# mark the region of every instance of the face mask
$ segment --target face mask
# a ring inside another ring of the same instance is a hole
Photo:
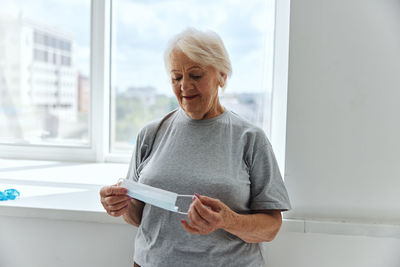
[[[129,180],[125,179],[119,179],[120,186],[128,189],[127,195],[131,196],[131,197],[136,199],[158,207],[168,210],[182,214],[187,214],[187,212],[180,211],[178,206],[176,206],[176,202],[178,197],[182,197],[191,198],[194,196],[192,195],[180,195],[176,193],[169,191],[157,188],[147,185]]]

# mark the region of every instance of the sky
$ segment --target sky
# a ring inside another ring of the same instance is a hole
[[[190,0],[175,0],[171,1],[159,0],[113,0],[112,27],[112,88],[122,91],[131,86],[152,86],[156,88],[158,93],[172,95],[169,79],[164,69],[163,52],[168,40],[177,33],[190,26],[203,30],[212,30],[218,33],[223,40],[230,56],[233,68],[232,78],[228,83],[227,92],[264,92],[269,89],[272,82],[273,39],[274,27],[274,0],[221,0],[217,1],[207,0],[200,1]],[[72,35],[75,39],[75,63],[79,71],[84,74],[89,75],[90,47],[90,0],[38,0],[34,1],[22,0],[2,0],[2,7],[0,14],[4,13],[17,15],[21,13],[25,17],[30,18],[45,24],[55,26]]]

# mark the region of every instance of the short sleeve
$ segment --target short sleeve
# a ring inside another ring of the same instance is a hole
[[[289,197],[285,186],[275,157],[270,143],[268,141],[261,146],[255,149],[252,157],[252,161],[250,167],[251,192],[250,209],[253,210],[279,210],[286,211],[291,208]]]

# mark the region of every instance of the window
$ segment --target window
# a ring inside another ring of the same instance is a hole
[[[112,91],[111,134],[111,152],[126,150],[131,151],[135,142],[138,131],[148,122],[162,116],[178,106],[165,70],[163,60],[163,52],[168,40],[175,34],[190,26],[205,30],[209,29],[215,31],[221,36],[230,55],[233,68],[233,74],[225,93],[221,97],[222,105],[261,127],[269,125],[270,113],[265,111],[267,106],[270,106],[272,79],[272,62],[274,23],[274,0],[265,1],[251,0],[245,2],[228,0],[222,1],[166,1],[158,0],[154,1],[136,0],[113,0],[112,5],[112,53],[111,86]]]
[[[4,0],[0,13],[0,41],[1,45],[0,72],[1,85],[0,116],[0,143],[69,146],[89,146],[90,142],[89,133],[89,109],[80,109],[90,104],[88,79],[90,72],[89,50],[90,44],[90,1],[56,1],[46,0],[39,3],[28,1],[14,1]]]
[[[83,161],[129,161],[138,131],[149,121],[162,116],[178,106],[171,89],[169,78],[164,70],[163,51],[169,39],[175,34],[190,26],[205,30],[214,30],[221,36],[231,57],[233,73],[225,93],[221,96],[222,104],[269,132],[272,77],[275,7],[275,0],[250,0],[246,2],[225,0],[218,1],[106,0],[62,1],[44,0],[39,3],[25,0],[18,1],[4,0],[0,13],[0,157]]]

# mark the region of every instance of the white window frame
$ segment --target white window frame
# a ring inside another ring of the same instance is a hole
[[[89,132],[90,140],[89,145],[85,147],[71,146],[43,145],[5,144],[0,144],[0,158],[70,161],[89,162],[129,162],[132,153],[110,153],[110,115],[111,87],[110,83],[111,55],[111,0],[91,0],[91,32],[90,81],[90,102]],[[266,106],[264,110],[271,109],[271,114],[270,137],[280,168],[284,173],[285,163],[286,117],[286,109],[288,70],[289,19],[290,0],[275,0],[275,36],[274,45],[272,107]]]
[[[81,146],[38,145],[12,144],[0,144],[0,157],[4,158],[17,159],[56,160],[63,161],[103,162],[109,150],[109,144],[108,140],[109,136],[109,92],[110,86],[109,82],[110,64],[110,17],[111,11],[110,4],[110,0],[91,0],[91,12],[90,27],[91,31],[90,44],[91,49],[90,62],[90,101],[89,134],[90,138],[88,146]]]
[[[275,0],[275,21],[273,70],[273,78],[271,104],[271,110],[270,141],[274,150],[274,153],[283,178],[285,177],[286,134],[287,116],[288,75],[289,65],[289,44],[290,22],[290,0]]]

